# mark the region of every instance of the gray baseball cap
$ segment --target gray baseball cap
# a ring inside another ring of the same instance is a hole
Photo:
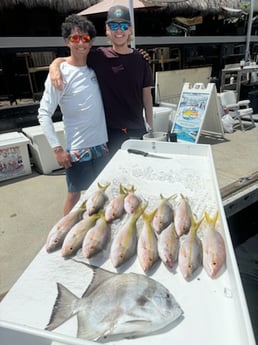
[[[106,23],[113,22],[126,22],[130,24],[131,24],[131,21],[129,9],[127,7],[119,5],[117,5],[110,8],[107,15],[107,19]]]

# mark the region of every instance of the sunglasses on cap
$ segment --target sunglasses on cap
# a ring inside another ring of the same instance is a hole
[[[119,28],[121,31],[125,31],[128,30],[128,29],[130,25],[128,23],[124,22],[119,23],[115,22],[109,22],[108,25],[111,31],[117,31]]]
[[[82,35],[74,34],[75,35],[70,35],[68,38],[71,43],[79,43],[80,41],[80,40],[84,43],[88,43],[92,40],[91,39],[90,35],[86,34]]]

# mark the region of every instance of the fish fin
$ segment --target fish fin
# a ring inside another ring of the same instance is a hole
[[[129,192],[134,193],[135,193],[136,189],[133,184],[131,187],[132,188],[126,188],[124,185],[123,188],[126,193],[131,193]]]
[[[215,226],[216,223],[219,215],[219,213],[217,210],[214,216],[213,217],[206,211],[204,215],[205,218],[208,224]]]
[[[85,314],[86,313],[81,312],[77,314],[78,324],[77,337],[83,339],[91,340],[96,341],[101,338],[102,334],[99,333],[98,328],[97,330],[95,326],[90,323]]]
[[[105,185],[100,184],[102,183],[97,182],[97,184],[98,188],[104,192],[109,186],[111,183],[112,182],[109,182]]]
[[[143,335],[146,331],[147,330],[151,330],[153,324],[149,321],[140,319],[133,319],[135,320],[130,320],[126,321],[121,324],[118,324],[114,325],[114,328],[104,334],[107,338],[108,333],[112,333],[121,334],[122,332],[124,338],[128,339],[136,337]]]
[[[157,210],[157,208],[155,209],[149,213],[146,213],[144,210],[142,214],[143,220],[147,223],[151,223],[155,214]]]
[[[86,209],[86,204],[87,200],[84,200],[79,207],[80,212],[81,211],[85,211]]]
[[[55,303],[53,307],[52,312],[49,323],[48,324],[45,329],[51,331],[58,327],[73,316],[74,314],[73,306],[75,301],[80,299],[76,296],[69,290],[61,284],[57,283],[58,294]]]
[[[128,193],[128,189],[127,191],[126,187],[124,187],[120,182],[119,190],[119,194],[122,195],[126,196]]]
[[[106,280],[112,278],[116,273],[111,272],[101,268],[76,259],[71,259],[74,261],[85,265],[93,271],[93,276],[91,282],[87,288],[82,296],[83,297],[88,296],[93,291]]]

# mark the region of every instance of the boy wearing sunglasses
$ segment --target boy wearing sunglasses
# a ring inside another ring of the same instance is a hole
[[[105,110],[108,132],[110,157],[119,149],[124,141],[130,138],[136,138],[140,139],[146,131],[146,127],[143,116],[143,110],[145,110],[146,120],[151,128],[153,119],[151,87],[153,86],[153,81],[151,69],[149,63],[142,56],[138,50],[130,48],[129,45],[133,31],[130,17],[129,8],[118,5],[110,8],[108,12],[106,24],[106,35],[111,44],[111,47],[102,47],[91,51],[88,57],[88,64],[95,70],[100,86]],[[57,88],[62,88],[62,80],[57,65],[64,58],[59,58],[54,61],[50,67],[50,73],[52,82]]]
[[[67,214],[79,200],[81,191],[87,189],[102,169],[104,164],[104,157],[108,151],[106,144],[107,140],[107,133],[104,109],[101,94],[95,72],[87,66],[87,57],[92,45],[92,41],[96,35],[96,31],[94,25],[84,17],[70,14],[62,25],[62,35],[66,43],[70,50],[70,56],[60,65],[64,86],[62,91],[56,89],[51,83],[49,75],[46,80],[44,93],[39,105],[38,116],[40,124],[47,139],[54,152],[57,162],[66,169],[66,179],[68,192],[64,207],[64,214]],[[65,133],[66,149],[61,146],[54,128],[52,117],[59,104],[62,113]]]

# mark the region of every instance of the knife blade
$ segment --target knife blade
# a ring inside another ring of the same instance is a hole
[[[145,157],[161,158],[162,159],[173,159],[170,157],[166,157],[159,155],[146,152],[141,150],[135,149],[127,149],[128,153],[131,153],[144,156]]]

